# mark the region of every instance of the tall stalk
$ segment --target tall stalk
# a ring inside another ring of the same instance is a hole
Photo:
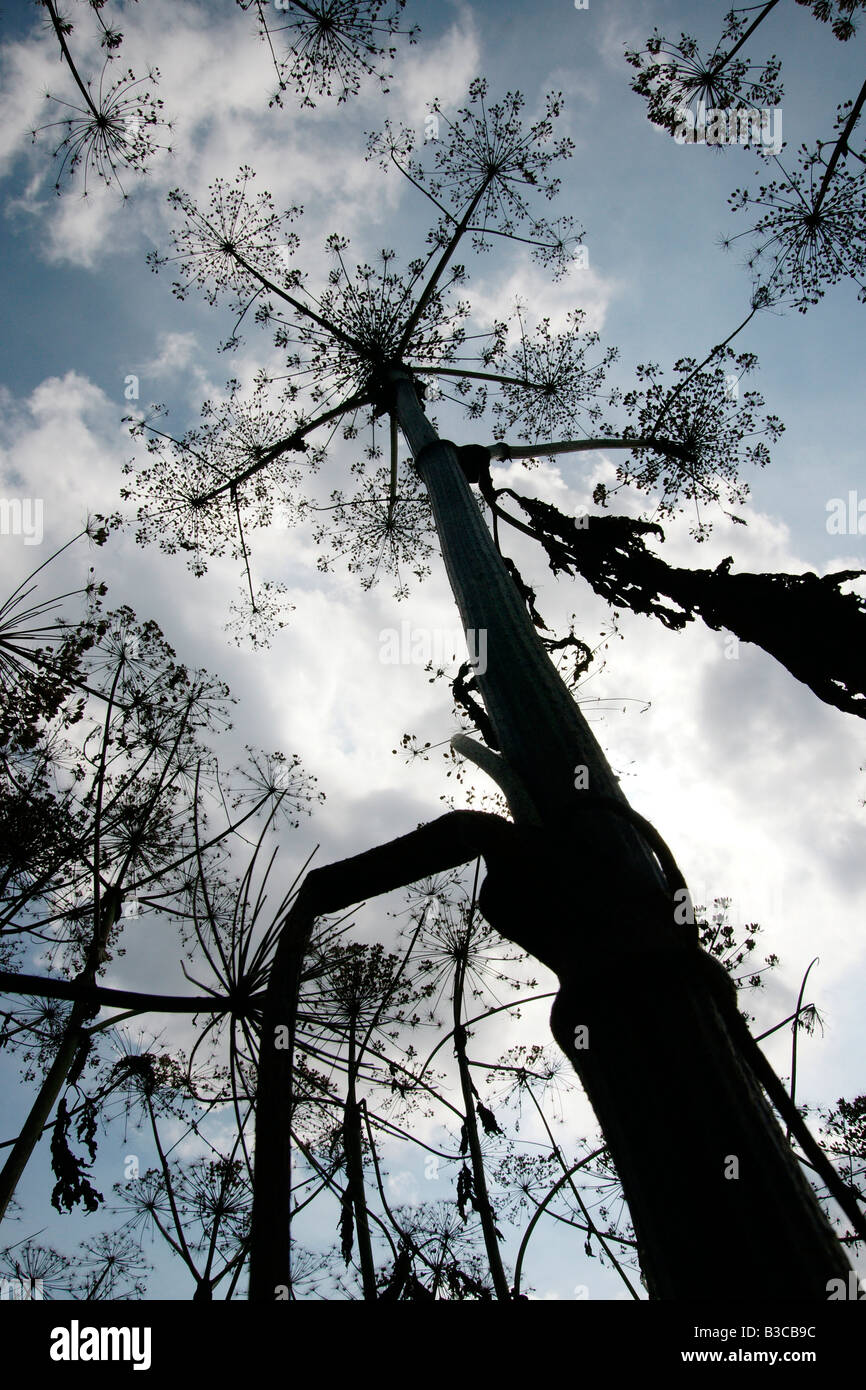
[[[555,970],[562,984],[550,1019],[554,1036],[576,1068],[599,1120],[625,1191],[650,1295],[656,1298],[717,1297],[748,1291],[758,1297],[826,1298],[828,1279],[847,1276],[848,1262],[736,1043],[729,1019],[733,1004],[697,947],[697,934],[654,858],[601,749],[538,638],[520,595],[497,552],[462,470],[453,444],[439,439],[422,408],[411,374],[399,365],[389,371],[389,402],[429,494],[446,569],[466,633],[487,632],[487,667],[475,676],[505,761],[524,783],[543,829],[533,857],[490,870],[480,906],[496,928]]]

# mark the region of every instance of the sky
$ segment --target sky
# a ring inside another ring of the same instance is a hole
[[[177,434],[196,423],[201,402],[276,360],[272,343],[252,326],[234,354],[217,351],[231,318],[192,293],[182,304],[171,294],[171,273],[152,274],[146,255],[167,250],[174,217],[165,195],[178,186],[201,198],[211,183],[249,162],[280,207],[301,202],[303,263],[315,281],[328,273],[323,238],[339,230],[360,262],[388,245],[407,259],[424,247],[426,207],[412,188],[363,159],[367,133],[389,119],[422,132],[432,99],[455,111],[480,73],[495,94],[520,88],[533,117],[550,89],[564,94],[561,130],[575,141],[555,210],[582,225],[589,263],[555,284],[514,245],[468,260],[467,297],[481,326],[521,297],[532,316],[560,324],[574,307],[620,356],[611,378],[626,389],[638,364],[703,356],[749,313],[749,278],[739,251],[723,252],[718,239],[740,227],[728,195],[756,177],[753,152],[677,144],[648,122],[623,55],[654,31],[715,41],[726,6],[658,0],[592,0],[583,10],[560,0],[508,4],[409,1],[406,16],[422,30],[416,45],[399,44],[388,94],[368,80],[346,105],[322,100],[314,110],[268,107],[272,76],[252,19],[233,4],[142,0],[123,9],[124,64],[158,67],[173,151],[156,156],[147,178],[126,180],[128,200],[95,185],[83,200],[80,179],[57,197],[49,134],[30,135],[51,117],[45,91],[69,93],[53,37],[32,4],[6,4],[0,59],[0,172],[5,196],[0,236],[7,329],[0,344],[0,495],[43,501],[42,544],[0,536],[0,581],[9,589],[80,528],[89,512],[121,508],[122,465],[141,451],[126,428],[128,378],[137,377],[140,407],[162,402]],[[803,973],[817,955],[808,986],[825,1028],[800,1046],[799,1095],[815,1106],[864,1091],[862,990],[866,984],[863,729],[854,717],[828,707],[764,652],[695,624],[679,635],[627,612],[578,693],[582,705],[633,806],[656,825],[674,851],[699,904],[727,895],[735,922],[763,925],[762,947],[782,960],[750,1008],[765,1029],[792,1012]],[[95,562],[112,600],[156,620],[185,663],[220,673],[239,700],[231,739],[299,753],[328,800],[280,849],[294,867],[318,844],[322,864],[393,838],[466,796],[440,756],[408,762],[393,752],[405,732],[443,748],[456,729],[445,684],[431,684],[421,665],[381,662],[382,633],[404,623],[430,634],[453,633],[458,621],[441,564],[400,603],[387,580],[367,594],[344,568],[322,575],[309,531],[278,523],[252,540],[256,574],[285,583],[294,611],[267,649],[232,641],[225,628],[243,576],[232,560],[217,560],[203,579],[125,529],[98,552],[72,551],[55,573],[76,581]],[[863,306],[845,281],[806,314],[764,312],[736,341],[761,360],[754,385],[787,427],[766,470],[752,473],[744,528],[717,513],[711,538],[696,546],[686,517],[665,523],[664,557],[672,564],[711,567],[730,554],[739,570],[828,573],[866,563],[864,535],[828,531],[831,502],[863,488]],[[842,45],[802,7],[788,0],[754,39],[754,51],[783,59],[783,135],[790,150],[831,132],[835,107],[860,89],[863,38]],[[576,631],[594,646],[611,627],[611,611],[581,580],[557,580],[521,537],[509,547],[553,629],[576,615]],[[531,472],[514,462],[493,476],[575,514],[614,473],[616,455],[603,452],[562,458]],[[621,1297],[619,1284],[554,1232],[539,1236],[533,1279],[537,1298],[568,1299],[584,1284],[595,1298]],[[153,931],[113,966],[112,985],[178,987],[179,969]],[[80,1218],[58,1219],[47,1205],[47,1154],[39,1149],[21,1188],[25,1219],[61,1249]],[[492,426],[440,409],[441,433],[460,442],[490,442]],[[322,497],[344,482],[352,448],[338,440],[319,482]],[[3,1060],[5,1131],[22,1112],[16,1070]],[[576,1098],[563,1124],[570,1140],[594,1129],[586,1105]],[[504,1037],[549,1036],[544,1005]],[[618,498],[631,516],[652,515],[653,501],[632,491]],[[778,1071],[788,1074],[790,1033],[767,1046]],[[358,916],[361,934],[392,931],[383,913]],[[76,36],[92,56],[91,23],[81,5]],[[184,1281],[169,1268],[163,1286],[184,1297]],[[122,1156],[103,1152],[97,1173],[115,1171]],[[466,782],[486,790],[482,774],[471,769]]]

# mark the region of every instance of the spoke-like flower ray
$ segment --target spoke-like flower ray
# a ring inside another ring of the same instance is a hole
[[[279,0],[275,6],[263,0],[236,0],[242,10],[256,9],[260,35],[268,46],[278,84],[269,104],[283,106],[283,94],[291,87],[300,97],[302,106],[315,107],[317,98],[332,96],[336,90],[338,103],[358,93],[363,76],[376,76],[386,92],[389,75],[387,66],[397,54],[393,39],[401,34],[412,44],[418,33],[417,27],[402,31],[399,21],[407,0],[306,0]]]

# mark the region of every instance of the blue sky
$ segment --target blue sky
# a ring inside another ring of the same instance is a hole
[[[684,30],[711,44],[720,31],[725,5],[636,0],[592,0],[585,11],[561,0],[509,4],[408,2],[421,39],[398,54],[388,96],[368,82],[348,105],[269,111],[270,73],[252,24],[233,4],[144,0],[125,15],[123,60],[139,70],[157,64],[174,147],[121,204],[113,190],[55,195],[49,145],[27,133],[43,119],[44,89],[63,81],[53,44],[31,5],[7,6],[0,150],[6,207],[0,225],[7,331],[0,346],[0,462],[4,495],[45,498],[45,547],[69,538],[90,510],[112,510],[133,445],[122,423],[125,378],[138,375],[142,403],[165,402],[178,432],[195,424],[200,402],[273,355],[267,338],[251,329],[236,355],[216,352],[229,319],[192,295],[181,305],[144,261],[149,250],[166,248],[172,219],[164,194],[178,184],[200,196],[213,179],[251,162],[279,204],[303,202],[303,263],[320,275],[324,235],[344,230],[359,261],[386,244],[408,258],[424,240],[426,210],[413,190],[363,161],[364,135],[389,116],[421,130],[431,98],[459,107],[473,76],[482,73],[494,93],[520,88],[533,115],[550,88],[565,94],[563,129],[576,142],[555,213],[574,215],[583,227],[590,265],[554,285],[514,247],[468,261],[470,297],[481,320],[520,294],[532,313],[558,319],[575,306],[621,355],[612,379],[627,386],[637,363],[703,355],[748,313],[749,281],[740,253],[721,251],[717,239],[745,223],[726,206],[732,189],[755,180],[756,156],[745,150],[683,147],[649,124],[622,54],[658,28],[672,38]],[[582,689],[596,732],[636,808],[656,822],[688,875],[696,900],[729,894],[742,922],[759,920],[783,964],[753,1008],[765,1028],[790,1012],[808,961],[820,954],[809,987],[828,1025],[802,1048],[801,1092],[812,1103],[863,1092],[861,994],[866,983],[863,734],[858,720],[828,708],[765,654],[744,645],[735,661],[725,656],[725,634],[694,627],[677,636],[626,613],[602,669]],[[372,846],[435,814],[452,787],[439,760],[407,766],[390,752],[406,730],[439,744],[454,731],[447,692],[416,667],[387,667],[378,660],[380,631],[401,624],[452,630],[457,621],[441,568],[401,606],[386,584],[364,595],[345,572],[321,576],[309,535],[277,526],[253,545],[260,574],[287,583],[295,609],[289,625],[265,652],[231,644],[223,627],[242,577],[227,560],[196,581],[182,563],[119,533],[97,557],[112,599],[157,620],[184,660],[223,674],[240,700],[234,740],[298,750],[328,796],[326,807],[283,848],[286,859],[298,863],[319,842],[321,863]],[[865,488],[863,314],[854,286],[842,282],[806,314],[762,313],[736,342],[761,360],[754,384],[787,427],[766,472],[752,475],[746,529],[719,518],[712,538],[698,548],[688,535],[688,519],[666,525],[668,562],[708,566],[731,553],[740,568],[824,572],[866,563],[865,537],[827,533],[827,502]],[[855,96],[862,80],[863,38],[842,45],[801,6],[787,0],[755,37],[750,50],[783,59],[783,133],[789,148],[830,136],[835,105]],[[612,478],[615,455],[577,455],[529,475],[515,464],[498,476],[571,510],[589,503],[594,483]],[[609,610],[579,581],[557,583],[521,540],[511,550],[554,626],[577,612],[579,632],[593,638],[610,623]],[[555,1236],[533,1278],[540,1297],[570,1298],[574,1284],[590,1283],[595,1297],[617,1297],[617,1285]],[[178,982],[152,935],[130,944],[112,984]],[[45,1202],[47,1158],[39,1152],[25,1181],[26,1217],[62,1247],[77,1218],[60,1223]],[[37,548],[0,538],[0,579],[9,586],[32,566]],[[491,431],[442,409],[441,432],[459,441],[489,440]],[[15,1070],[3,1061],[8,1125],[21,1108]],[[351,452],[339,444],[321,494],[342,481]],[[593,1122],[576,1102],[573,1133],[590,1133]],[[631,515],[652,512],[646,497],[626,495]],[[787,1070],[784,1046],[770,1053],[780,1072]]]

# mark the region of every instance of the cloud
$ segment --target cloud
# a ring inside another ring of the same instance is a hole
[[[578,308],[586,313],[584,330],[599,332],[603,329],[609,306],[620,287],[617,278],[607,278],[592,267],[592,248],[588,248],[589,263],[586,268],[575,268],[562,281],[552,282],[549,275],[539,266],[521,264],[513,269],[510,274],[492,281],[483,274],[483,261],[465,293],[477,322],[488,325],[505,316],[518,301],[526,307],[530,326],[549,316],[553,332],[564,332],[568,326],[568,313]],[[512,344],[519,340],[519,329],[512,325],[511,334]]]
[[[109,510],[119,502],[118,476],[102,449],[93,450],[94,435],[104,438],[109,433],[120,434],[117,409],[97,386],[75,371],[69,371],[61,378],[49,378],[42,382],[25,402],[15,404],[7,397],[0,433],[4,479],[46,500],[45,520],[47,544],[60,545],[85,523],[88,508]]]
[[[52,191],[57,172],[49,139],[32,145],[30,133],[12,111],[34,117],[49,81],[60,95],[73,80],[59,64],[53,35],[38,28],[30,39],[12,46],[6,56],[8,119],[1,123],[0,161],[7,171],[15,158],[26,157],[33,172],[28,187],[7,203],[7,215],[40,227],[39,250],[49,261],[95,268],[105,251],[129,250],[144,232],[152,241],[163,242],[169,217],[163,205],[167,189],[181,184],[201,200],[215,176],[229,177],[254,154],[260,187],[270,188],[278,204],[328,201],[309,222],[309,235],[317,240],[336,228],[351,237],[363,231],[384,206],[395,206],[405,190],[398,177],[383,182],[377,164],[363,160],[364,132],[381,115],[376,82],[365,82],[351,107],[355,119],[345,122],[345,109],[324,98],[300,123],[293,116],[289,99],[285,110],[267,107],[272,75],[265,46],[257,38],[254,17],[236,9],[154,0],[125,14],[123,58],[142,75],[159,56],[158,93],[172,129],[159,137],[173,149],[155,154],[146,179],[131,174],[122,181],[136,208],[134,217],[116,190],[91,179],[86,200],[79,198],[81,177],[59,200]],[[422,129],[427,103],[436,95],[458,102],[479,65],[479,48],[471,13],[465,10],[440,38],[414,50],[403,43],[389,102],[390,118]],[[84,19],[77,25],[70,43],[84,73],[98,73],[104,61]]]
[[[421,1200],[420,1188],[415,1175],[408,1171],[401,1171],[388,1176],[386,1183],[391,1203],[417,1206]]]
[[[427,41],[403,53],[396,67],[391,89],[400,107],[400,117],[408,124],[423,128],[424,117],[431,102],[437,98],[446,111],[462,104],[472,79],[478,75],[482,64],[481,47],[476,23],[470,8],[463,6],[457,19],[451,24],[438,41]]]

